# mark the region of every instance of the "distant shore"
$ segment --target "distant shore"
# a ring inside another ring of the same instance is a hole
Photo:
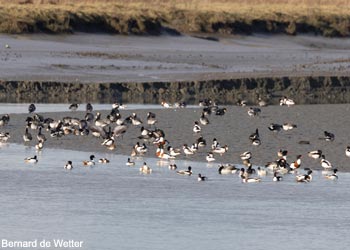
[[[51,1],[21,0],[9,4],[5,0],[0,10],[0,32],[13,34],[28,33],[43,33],[58,34],[78,32],[102,32],[114,34],[155,35],[166,33],[176,35],[182,33],[239,34],[248,35],[253,33],[284,34],[292,35],[310,33],[330,37],[348,37],[350,33],[350,18],[348,5],[341,0],[331,1],[308,1],[301,3],[293,3],[282,1],[253,1],[223,1],[217,0],[209,2],[196,0],[186,1],[156,1],[152,3],[143,0],[139,1],[102,1],[92,2],[87,0],[71,1],[49,0]]]
[[[116,102],[131,103],[159,103],[164,100],[170,102],[184,102],[196,105],[201,99],[210,98],[222,104],[235,104],[239,100],[245,100],[251,105],[256,105],[259,98],[271,104],[278,104],[280,98],[284,96],[295,99],[298,104],[350,103],[349,71],[350,63],[347,52],[350,48],[350,39],[327,38],[310,36],[300,36],[290,37],[285,35],[271,36],[240,36],[220,37],[215,41],[189,36],[175,37],[171,36],[149,37],[100,35],[82,33],[75,35],[0,35],[0,102],[33,102],[66,103],[79,102],[112,103]]]

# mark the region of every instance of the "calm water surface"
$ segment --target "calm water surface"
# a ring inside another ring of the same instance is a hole
[[[0,103],[0,114],[13,113],[28,113],[28,109],[29,103]],[[69,108],[70,104],[59,104],[39,103],[35,103],[36,107],[36,112],[42,113],[43,112],[65,112],[70,111]],[[143,109],[164,109],[160,104],[126,104],[125,107],[126,110]],[[96,104],[92,103],[94,110],[109,110],[112,108],[112,104]],[[86,104],[84,103],[79,106],[77,110],[80,111],[85,111]],[[198,107],[198,105],[188,105],[187,107],[191,108]]]
[[[24,163],[24,158],[36,154],[35,149],[15,144],[5,144],[0,149],[0,156],[2,160],[0,167],[0,198],[2,215],[0,219],[0,238],[10,240],[59,239],[84,241],[82,249],[153,249],[320,249],[345,249],[350,242],[348,231],[350,224],[348,212],[350,207],[350,174],[341,172],[338,182],[326,181],[319,173],[315,173],[313,182],[307,184],[295,183],[293,175],[287,175],[281,183],[272,183],[272,177],[268,176],[260,183],[242,184],[237,175],[221,176],[217,173],[216,164],[210,165],[204,163],[180,161],[176,162],[180,169],[192,165],[195,175],[190,177],[178,175],[168,169],[168,163],[151,158],[136,159],[136,167],[126,167],[125,162],[128,157],[114,154],[96,154],[97,158],[108,157],[111,164],[97,164],[93,167],[83,167],[81,162],[89,157],[88,153],[76,151],[49,149],[45,148],[39,155],[39,162],[33,165]],[[150,175],[140,175],[138,169],[145,160],[155,171]],[[71,171],[65,171],[63,167],[67,160],[72,160],[75,168]],[[198,182],[196,176],[200,172],[210,179],[206,182]]]

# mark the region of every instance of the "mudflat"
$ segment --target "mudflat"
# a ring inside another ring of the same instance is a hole
[[[345,38],[331,38],[303,35],[294,36],[280,35],[224,36],[208,37],[202,34],[201,37],[188,35],[176,36],[163,35],[155,37],[151,36],[128,36],[78,33],[74,35],[47,35],[43,34],[27,35],[0,35],[0,74],[2,80],[11,81],[45,81],[87,83],[120,82],[152,82],[193,81],[223,79],[266,77],[321,76],[349,76],[350,61],[348,55],[350,40]]]
[[[155,129],[146,124],[146,114],[151,111],[156,114],[157,122],[156,127],[163,130],[165,134],[165,138],[172,147],[181,149],[181,155],[174,159],[186,159],[190,161],[203,161],[203,167],[207,166],[206,159],[207,153],[211,151],[211,144],[215,137],[221,146],[228,145],[228,151],[222,155],[214,154],[216,160],[209,166],[214,166],[223,163],[241,164],[240,154],[246,151],[251,151],[253,167],[262,166],[277,159],[277,152],[281,149],[288,151],[288,162],[294,161],[299,154],[303,155],[301,168],[321,169],[320,160],[314,160],[307,156],[307,152],[320,149],[333,166],[341,171],[348,171],[350,159],[345,156],[345,149],[349,145],[348,126],[350,104],[340,105],[296,105],[291,107],[279,106],[269,106],[261,108],[261,115],[251,118],[247,113],[249,107],[227,106],[227,112],[222,117],[212,114],[208,116],[210,123],[206,125],[200,125],[203,130],[199,133],[193,133],[194,122],[199,120],[202,111],[200,107],[196,108],[124,110],[120,111],[123,119],[135,112],[143,122],[143,126],[149,129]],[[101,145],[103,140],[92,136],[81,136],[67,135],[60,138],[51,138],[48,131],[42,131],[48,139],[44,146],[44,152],[46,147],[68,149],[90,152],[107,152],[125,155],[125,162],[129,156],[133,147],[137,142],[144,143],[144,141],[139,139],[141,126],[130,125],[123,137],[116,138],[116,148],[112,151]],[[10,122],[7,127],[2,127],[1,131],[9,132],[11,136],[8,142],[23,144],[22,136],[25,130],[25,120],[29,114],[10,114]],[[207,146],[199,148],[198,152],[190,156],[185,156],[182,150],[184,144],[192,145],[200,135],[207,141]],[[85,112],[81,111],[71,112],[43,113],[38,112],[46,118],[61,119],[66,116],[76,117],[80,119],[84,118]],[[288,122],[298,125],[294,130],[274,132],[269,131],[268,127],[271,123],[282,124]],[[259,146],[253,146],[248,138],[258,128],[262,144]],[[156,157],[155,153],[157,147],[151,143],[145,142],[149,151],[143,156],[150,157]],[[324,131],[332,132],[335,136],[335,141],[324,141]],[[38,131],[32,130],[33,141],[25,144],[33,147],[37,142],[36,135]],[[109,111],[101,111],[102,117],[106,117]],[[112,130],[115,124],[111,124]]]

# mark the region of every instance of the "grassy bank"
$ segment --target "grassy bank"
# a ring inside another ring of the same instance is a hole
[[[154,1],[138,0],[134,1],[122,0],[118,1],[104,0],[19,0],[10,2],[4,0],[0,0],[0,32],[5,33],[41,32],[54,33],[67,33],[76,31],[99,32],[104,32],[120,34],[145,34],[158,35],[166,28],[185,33],[249,34],[255,32],[281,33],[292,34],[311,32],[315,34],[326,36],[350,36],[350,0],[265,0],[248,0],[244,1],[232,0],[195,0],[181,1],[159,0]]]

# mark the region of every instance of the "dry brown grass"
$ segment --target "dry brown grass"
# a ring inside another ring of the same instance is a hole
[[[161,24],[183,32],[249,33],[258,31],[269,32],[281,32],[291,34],[309,31],[328,36],[348,36],[350,32],[350,0],[226,0],[156,0],[152,1],[146,0],[19,0],[9,2],[9,0],[0,0],[0,32],[16,33],[21,32],[35,32],[40,31],[56,33],[87,29],[91,31],[97,30],[125,34],[131,33],[140,34],[148,34],[153,32],[149,29],[154,29],[153,34],[159,34]]]

